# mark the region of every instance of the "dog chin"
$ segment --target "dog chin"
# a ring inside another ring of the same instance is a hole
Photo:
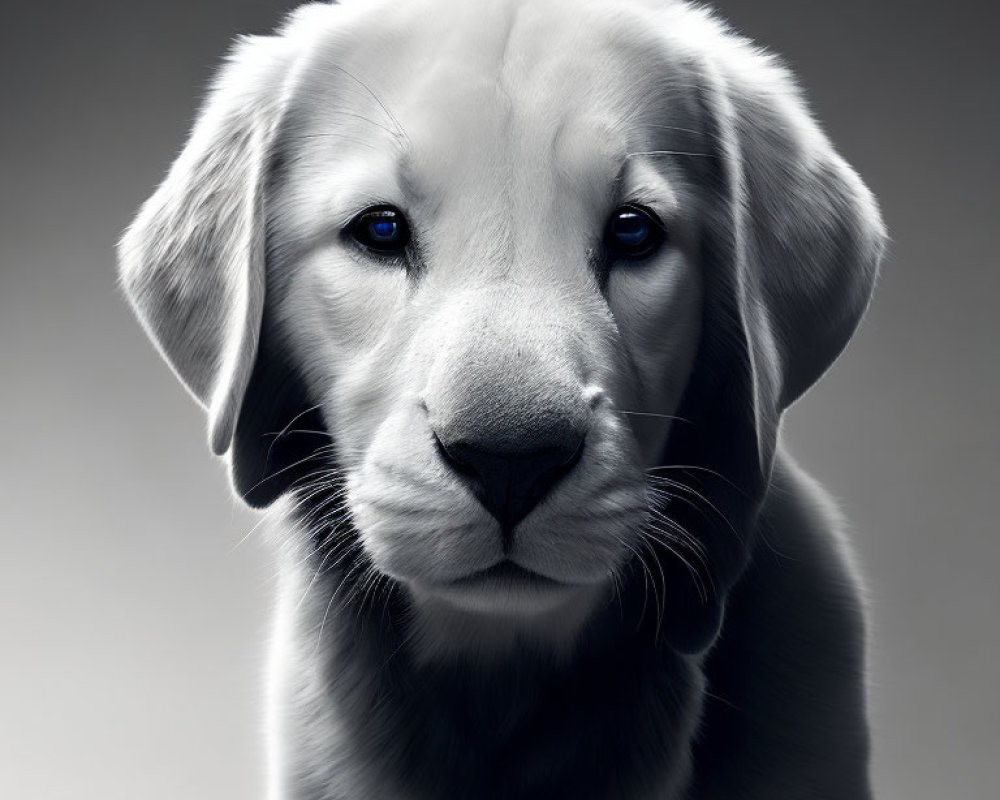
[[[502,563],[455,580],[436,582],[417,580],[405,581],[415,612],[415,635],[413,639],[417,659],[424,662],[461,658],[500,660],[527,649],[548,657],[563,658],[571,653],[580,632],[601,602],[609,599],[612,591],[610,579],[588,584],[573,584],[557,581],[509,562]]]

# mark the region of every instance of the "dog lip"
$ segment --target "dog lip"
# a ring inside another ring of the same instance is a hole
[[[515,589],[526,588],[548,588],[565,587],[569,585],[523,567],[509,560],[503,560],[488,568],[477,571],[463,577],[446,582],[449,587],[460,588],[472,588],[491,584]]]

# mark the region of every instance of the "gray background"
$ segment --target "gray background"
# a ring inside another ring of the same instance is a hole
[[[147,344],[115,291],[112,243],[178,150],[210,71],[234,32],[266,32],[287,6],[281,2],[108,0],[101,3],[6,4],[0,23],[0,652],[0,798],[91,800],[261,797],[260,685],[273,570],[256,536],[239,545],[256,519],[232,501],[222,467],[207,454],[202,416]],[[996,798],[1000,784],[1000,603],[998,513],[1000,283],[994,247],[1000,200],[997,10],[985,1],[726,0],[719,6],[738,27],[789,58],[833,138],[880,198],[895,243],[869,319],[842,362],[787,418],[787,438],[806,466],[838,496],[852,521],[874,611],[872,698],[876,743],[874,775],[882,799]]]

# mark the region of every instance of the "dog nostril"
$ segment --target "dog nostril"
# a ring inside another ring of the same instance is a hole
[[[483,441],[467,440],[445,443],[435,433],[435,441],[444,461],[463,477],[482,504],[499,521],[507,533],[520,522],[563,477],[571,471],[582,455],[584,438],[554,442],[536,443],[522,450],[512,450],[495,446]]]
[[[446,446],[435,432],[433,435],[436,447],[443,460],[451,466],[456,471],[464,475],[471,476],[477,476],[475,468],[470,464],[462,459],[463,445],[459,443]]]

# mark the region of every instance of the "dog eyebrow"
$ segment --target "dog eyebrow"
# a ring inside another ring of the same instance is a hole
[[[610,192],[613,202],[616,202],[618,198],[622,196],[622,191],[629,173],[631,166],[627,153],[622,159],[615,177],[610,188]]]
[[[675,188],[661,170],[656,168],[649,157],[652,153],[634,152],[623,156],[619,170],[610,188],[610,201],[612,205],[627,201],[640,203],[651,207],[663,216],[669,216],[676,212],[679,202]]]
[[[400,142],[400,146],[396,164],[396,172],[401,190],[408,198],[415,199],[425,197],[426,193],[422,188],[416,165],[411,141],[407,138],[404,142]]]

